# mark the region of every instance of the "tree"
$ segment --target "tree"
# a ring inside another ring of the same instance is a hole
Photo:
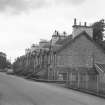
[[[6,67],[8,68],[12,68],[12,65],[10,61],[8,60],[6,60]]]
[[[26,75],[31,74],[32,74],[32,73],[34,70],[34,60],[33,62],[34,58],[33,56],[29,54],[30,55],[24,55],[17,58],[13,64],[13,69],[15,74],[20,75],[28,76]]]
[[[102,41],[103,39],[104,34],[103,34],[105,26],[105,24],[104,19],[101,19],[101,20],[94,23],[93,24],[92,26],[93,30],[93,39],[96,41]]]
[[[6,54],[2,52],[0,52],[0,69],[2,69],[6,68]]]

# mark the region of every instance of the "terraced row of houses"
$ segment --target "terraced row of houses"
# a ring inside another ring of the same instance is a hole
[[[85,21],[84,25],[79,24],[78,26],[76,19],[74,19],[73,31],[71,35],[68,35],[64,32],[63,34],[59,34],[58,30],[57,32],[56,30],[52,36],[52,39],[49,41],[44,40],[39,43],[39,45],[34,45],[29,49],[26,50],[26,53],[27,57],[30,53],[31,52],[34,56],[34,67],[35,75],[37,75],[41,77],[39,78],[50,80],[62,80],[60,81],[66,80],[68,86],[71,87],[78,87],[91,89],[96,90],[105,82],[105,51],[103,47],[93,40],[93,30],[91,26],[87,26],[86,22]],[[103,87],[102,85],[102,89],[104,89]]]

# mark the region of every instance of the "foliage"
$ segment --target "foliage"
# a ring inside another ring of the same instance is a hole
[[[11,63],[7,60],[6,55],[5,53],[1,52],[0,53],[0,69],[3,70],[6,68],[11,68]]]
[[[20,75],[25,75],[25,76],[29,74],[33,73],[34,68],[34,64],[33,60],[34,58],[30,55],[24,55],[22,56],[17,58],[13,64],[13,69],[15,74]]]
[[[105,34],[103,34],[105,26],[105,24],[104,19],[101,19],[101,20],[94,23],[93,24],[92,26],[93,30],[93,39],[96,41],[102,41],[103,39],[103,35]]]
[[[10,61],[8,60],[6,60],[6,68],[12,68],[12,65]]]

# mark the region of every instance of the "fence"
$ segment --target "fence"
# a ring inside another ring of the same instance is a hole
[[[94,76],[94,79],[88,78],[90,79],[84,78],[86,79],[80,79],[78,78],[74,80],[70,79],[69,78],[66,82],[66,87],[79,90],[86,92],[90,92],[97,95],[104,95],[105,97],[105,83],[101,81],[100,80],[99,75],[95,75],[97,76]]]

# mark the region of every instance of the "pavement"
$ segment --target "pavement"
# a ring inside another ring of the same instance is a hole
[[[42,83],[31,81],[26,80],[22,78],[9,75],[2,73],[0,73],[0,105],[105,105],[105,99],[100,98],[92,95],[87,94],[72,90],[64,88],[58,86],[54,86],[48,83]]]

